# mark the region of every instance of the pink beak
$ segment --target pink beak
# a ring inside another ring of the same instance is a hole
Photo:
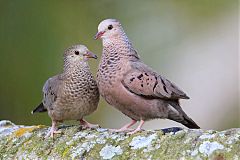
[[[101,31],[97,33],[94,37],[95,40],[100,39],[98,38],[102,38],[100,37],[106,32],[103,31]]]

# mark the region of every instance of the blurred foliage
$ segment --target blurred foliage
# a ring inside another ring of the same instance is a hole
[[[97,30],[98,23],[102,20],[108,18],[116,18],[120,20],[134,45],[145,62],[154,68],[179,84],[184,88],[186,88],[191,98],[192,88],[188,88],[187,76],[177,78],[176,73],[183,72],[187,69],[183,67],[176,66],[179,62],[175,63],[180,57],[184,57],[184,52],[178,51],[182,43],[199,39],[204,42],[206,37],[211,38],[214,34],[211,30],[207,33],[208,28],[218,27],[217,20],[233,15],[237,18],[238,0],[173,0],[167,1],[163,0],[159,1],[155,0],[150,1],[138,0],[129,1],[125,0],[121,1],[103,0],[104,1],[90,0],[50,0],[0,0],[0,44],[1,48],[0,69],[1,76],[0,83],[0,119],[8,119],[16,123],[28,125],[35,124],[50,124],[50,120],[46,114],[30,115],[31,110],[41,102],[42,94],[41,90],[44,83],[48,78],[62,71],[62,67],[63,61],[62,56],[64,49],[73,44],[81,43],[86,45],[89,49],[100,57],[102,45],[100,41],[92,40]],[[227,112],[220,110],[228,106],[219,105],[214,115],[205,116],[208,110],[201,105],[201,101],[206,101],[199,98],[197,94],[192,101],[198,102],[203,108],[196,106],[191,106],[188,114],[205,128],[221,129],[239,126],[238,90],[235,86],[232,90],[228,92],[237,94],[233,97],[233,102],[229,105],[228,115],[223,115]],[[123,114],[108,106],[102,99],[99,109],[89,118],[94,122],[99,123],[106,127],[118,127],[128,120]],[[237,23],[238,19],[234,19],[233,23],[235,31],[225,33],[234,39],[234,47],[238,47],[237,41],[235,33],[238,29]],[[92,71],[96,73],[99,60],[95,61],[93,59],[90,63]],[[236,59],[237,53],[234,49],[233,61],[228,63],[237,64]],[[236,65],[228,70],[231,70],[238,76]],[[205,58],[212,54],[210,51],[202,53]],[[188,62],[183,61],[181,65],[191,68]],[[160,120],[155,124],[156,128],[162,127]],[[217,119],[215,123],[211,124],[209,122],[212,118]],[[232,79],[237,85],[237,76]],[[201,61],[200,65],[205,65],[205,61]],[[214,89],[208,88],[209,92]],[[200,38],[204,33],[205,37]],[[226,55],[231,54],[226,51]],[[212,98],[216,101],[220,100]],[[197,113],[194,111],[198,109]]]

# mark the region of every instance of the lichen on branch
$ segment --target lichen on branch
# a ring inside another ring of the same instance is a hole
[[[238,128],[219,132],[211,130],[193,130],[185,129],[174,133],[172,132],[164,134],[163,130],[147,131],[143,131],[130,136],[124,133],[113,133],[108,130],[103,128],[80,130],[80,126],[62,126],[60,129],[63,133],[55,136],[54,139],[50,138],[45,138],[46,133],[49,131],[49,127],[41,125],[37,126],[26,126],[16,125],[9,121],[5,120],[0,121],[0,159],[194,159],[232,159],[236,160],[240,159],[240,155],[239,151],[240,145],[240,129]]]

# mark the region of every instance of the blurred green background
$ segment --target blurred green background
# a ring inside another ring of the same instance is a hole
[[[42,96],[42,86],[49,77],[62,72],[63,62],[62,56],[64,49],[73,44],[81,43],[86,45],[89,49],[100,57],[102,48],[101,41],[94,41],[93,37],[97,31],[97,27],[100,21],[107,18],[115,18],[120,20],[131,41],[145,63],[175,83],[192,98],[187,101],[181,101],[184,110],[204,129],[215,129],[220,130],[240,126],[239,91],[238,49],[239,45],[238,38],[239,34],[238,17],[238,0],[164,0],[154,1],[134,0],[130,1],[126,0],[119,1],[105,0],[100,1],[86,0],[20,0],[0,0],[0,71],[1,75],[0,82],[0,119],[8,119],[17,124],[23,124],[27,125],[40,124],[50,125],[51,121],[47,114],[30,115],[31,110],[41,102]],[[87,117],[90,122],[99,123],[102,127],[113,128],[118,128],[130,120],[121,113],[112,107],[111,107],[102,99],[98,109],[95,113]],[[148,129],[159,128],[182,125],[166,120],[154,120],[147,123],[144,127]],[[90,61],[91,70],[96,74],[98,64],[100,59]]]

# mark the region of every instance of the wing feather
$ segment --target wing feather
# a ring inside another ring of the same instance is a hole
[[[169,80],[158,74],[149,67],[143,63],[139,61],[134,61],[136,62],[132,62],[132,66],[129,72],[126,73],[123,78],[122,83],[124,86],[126,88],[131,92],[140,96],[142,96],[146,98],[159,98],[171,100],[172,99],[189,99],[189,97],[173,83],[169,81]]]
[[[60,87],[62,83],[62,80],[60,76],[58,75],[53,77],[52,77],[47,80],[43,87],[43,91],[42,89],[44,96],[43,103],[47,108],[52,107],[53,103],[57,100],[57,98],[59,95],[60,91]]]

